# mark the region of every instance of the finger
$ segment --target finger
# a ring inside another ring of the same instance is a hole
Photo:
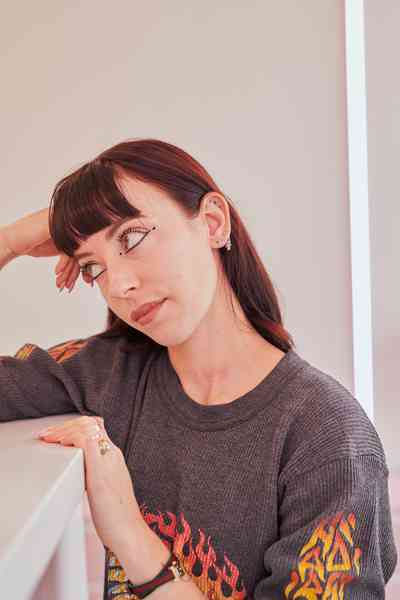
[[[38,436],[49,441],[57,441],[70,438],[77,434],[82,435],[92,435],[100,430],[98,423],[93,418],[91,421],[79,424],[67,422],[64,425],[53,428],[49,428],[39,433]]]
[[[68,255],[64,254],[62,254],[56,264],[56,266],[54,270],[56,275],[63,271],[63,270],[67,265],[70,259],[70,257]]]
[[[66,282],[66,286],[69,290],[71,292],[74,286],[76,281],[78,278],[80,273],[80,269],[79,264],[75,262],[69,274]]]
[[[82,415],[76,418],[70,419],[63,422],[59,425],[46,428],[46,429],[42,431],[60,431],[69,427],[72,426],[76,427],[82,425],[80,424],[86,425],[91,425],[94,421],[94,416],[88,415]]]
[[[89,415],[85,414],[75,418],[64,421],[61,425],[57,426],[57,429],[65,428],[69,428],[71,426],[77,427],[81,427],[85,428],[85,425],[89,427],[97,424],[97,419],[103,419],[97,415]]]
[[[66,287],[66,284],[70,275],[74,268],[74,264],[73,261],[70,261],[59,274],[57,277],[56,281],[56,285],[59,287],[64,286],[62,287]]]
[[[76,261],[72,261],[64,270],[59,276],[61,279],[57,279],[57,285],[61,284],[65,287],[71,288],[78,278],[80,273],[80,269],[79,265]]]
[[[60,268],[56,275],[58,276],[56,277],[63,276],[64,276],[69,273],[73,266],[75,262],[75,260],[69,257],[67,257],[67,259],[61,263]]]
[[[76,435],[83,436],[90,436],[97,433],[101,433],[101,437],[106,437],[110,444],[111,442],[104,427],[104,420],[102,417],[95,415],[83,415],[83,416],[73,419],[68,420],[59,426],[46,428],[38,433],[38,437],[44,438],[51,441],[63,439],[64,440]]]
[[[97,439],[101,436],[103,437],[100,429],[97,424],[85,428],[85,430],[81,430],[77,431],[76,428],[70,430],[58,435],[57,438],[60,444],[65,445],[73,445],[85,449],[86,444],[88,439],[93,437]]]

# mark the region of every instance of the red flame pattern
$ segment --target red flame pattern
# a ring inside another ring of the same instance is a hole
[[[246,600],[247,593],[241,579],[238,567],[224,554],[223,566],[219,564],[217,553],[210,542],[210,538],[199,528],[198,542],[195,544],[190,525],[181,512],[178,517],[174,513],[168,512],[155,514],[149,511],[144,503],[141,508],[144,519],[147,523],[159,536],[168,549],[172,550],[179,559],[186,572],[190,574],[192,580],[209,600]],[[109,598],[116,600],[134,599],[134,596],[129,595],[126,575],[115,554],[108,550],[109,564],[108,574]]]

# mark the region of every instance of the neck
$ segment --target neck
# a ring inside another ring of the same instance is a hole
[[[238,302],[234,300],[234,314],[230,303],[221,302],[215,303],[192,336],[182,344],[168,347],[170,361],[188,395],[202,404],[219,404],[233,399],[232,395],[237,397],[249,389],[251,383],[261,381],[283,356],[284,352],[267,341],[254,329],[243,313]]]

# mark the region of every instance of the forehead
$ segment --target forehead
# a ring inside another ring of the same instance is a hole
[[[123,176],[119,176],[117,180],[117,184],[128,201],[150,219],[157,221],[174,220],[179,219],[182,215],[174,201],[169,197],[167,193],[156,185],[138,180],[133,178],[125,174]]]

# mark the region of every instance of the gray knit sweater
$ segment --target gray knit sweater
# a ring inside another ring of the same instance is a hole
[[[46,350],[34,344],[25,344],[12,356],[0,356],[0,420],[5,421],[74,412],[102,416],[110,438],[123,452],[134,483],[135,494],[146,522],[178,556],[204,595],[209,599],[260,600],[384,600],[385,585],[393,573],[397,561],[388,493],[388,468],[379,435],[358,400],[334,378],[311,365],[291,349],[256,387],[226,405],[201,406],[186,394],[169,359],[167,347],[144,345],[129,353],[122,351],[122,338],[104,340],[95,335],[85,339],[67,341]],[[106,548],[104,599],[111,600],[131,598],[130,583],[116,555]]]

